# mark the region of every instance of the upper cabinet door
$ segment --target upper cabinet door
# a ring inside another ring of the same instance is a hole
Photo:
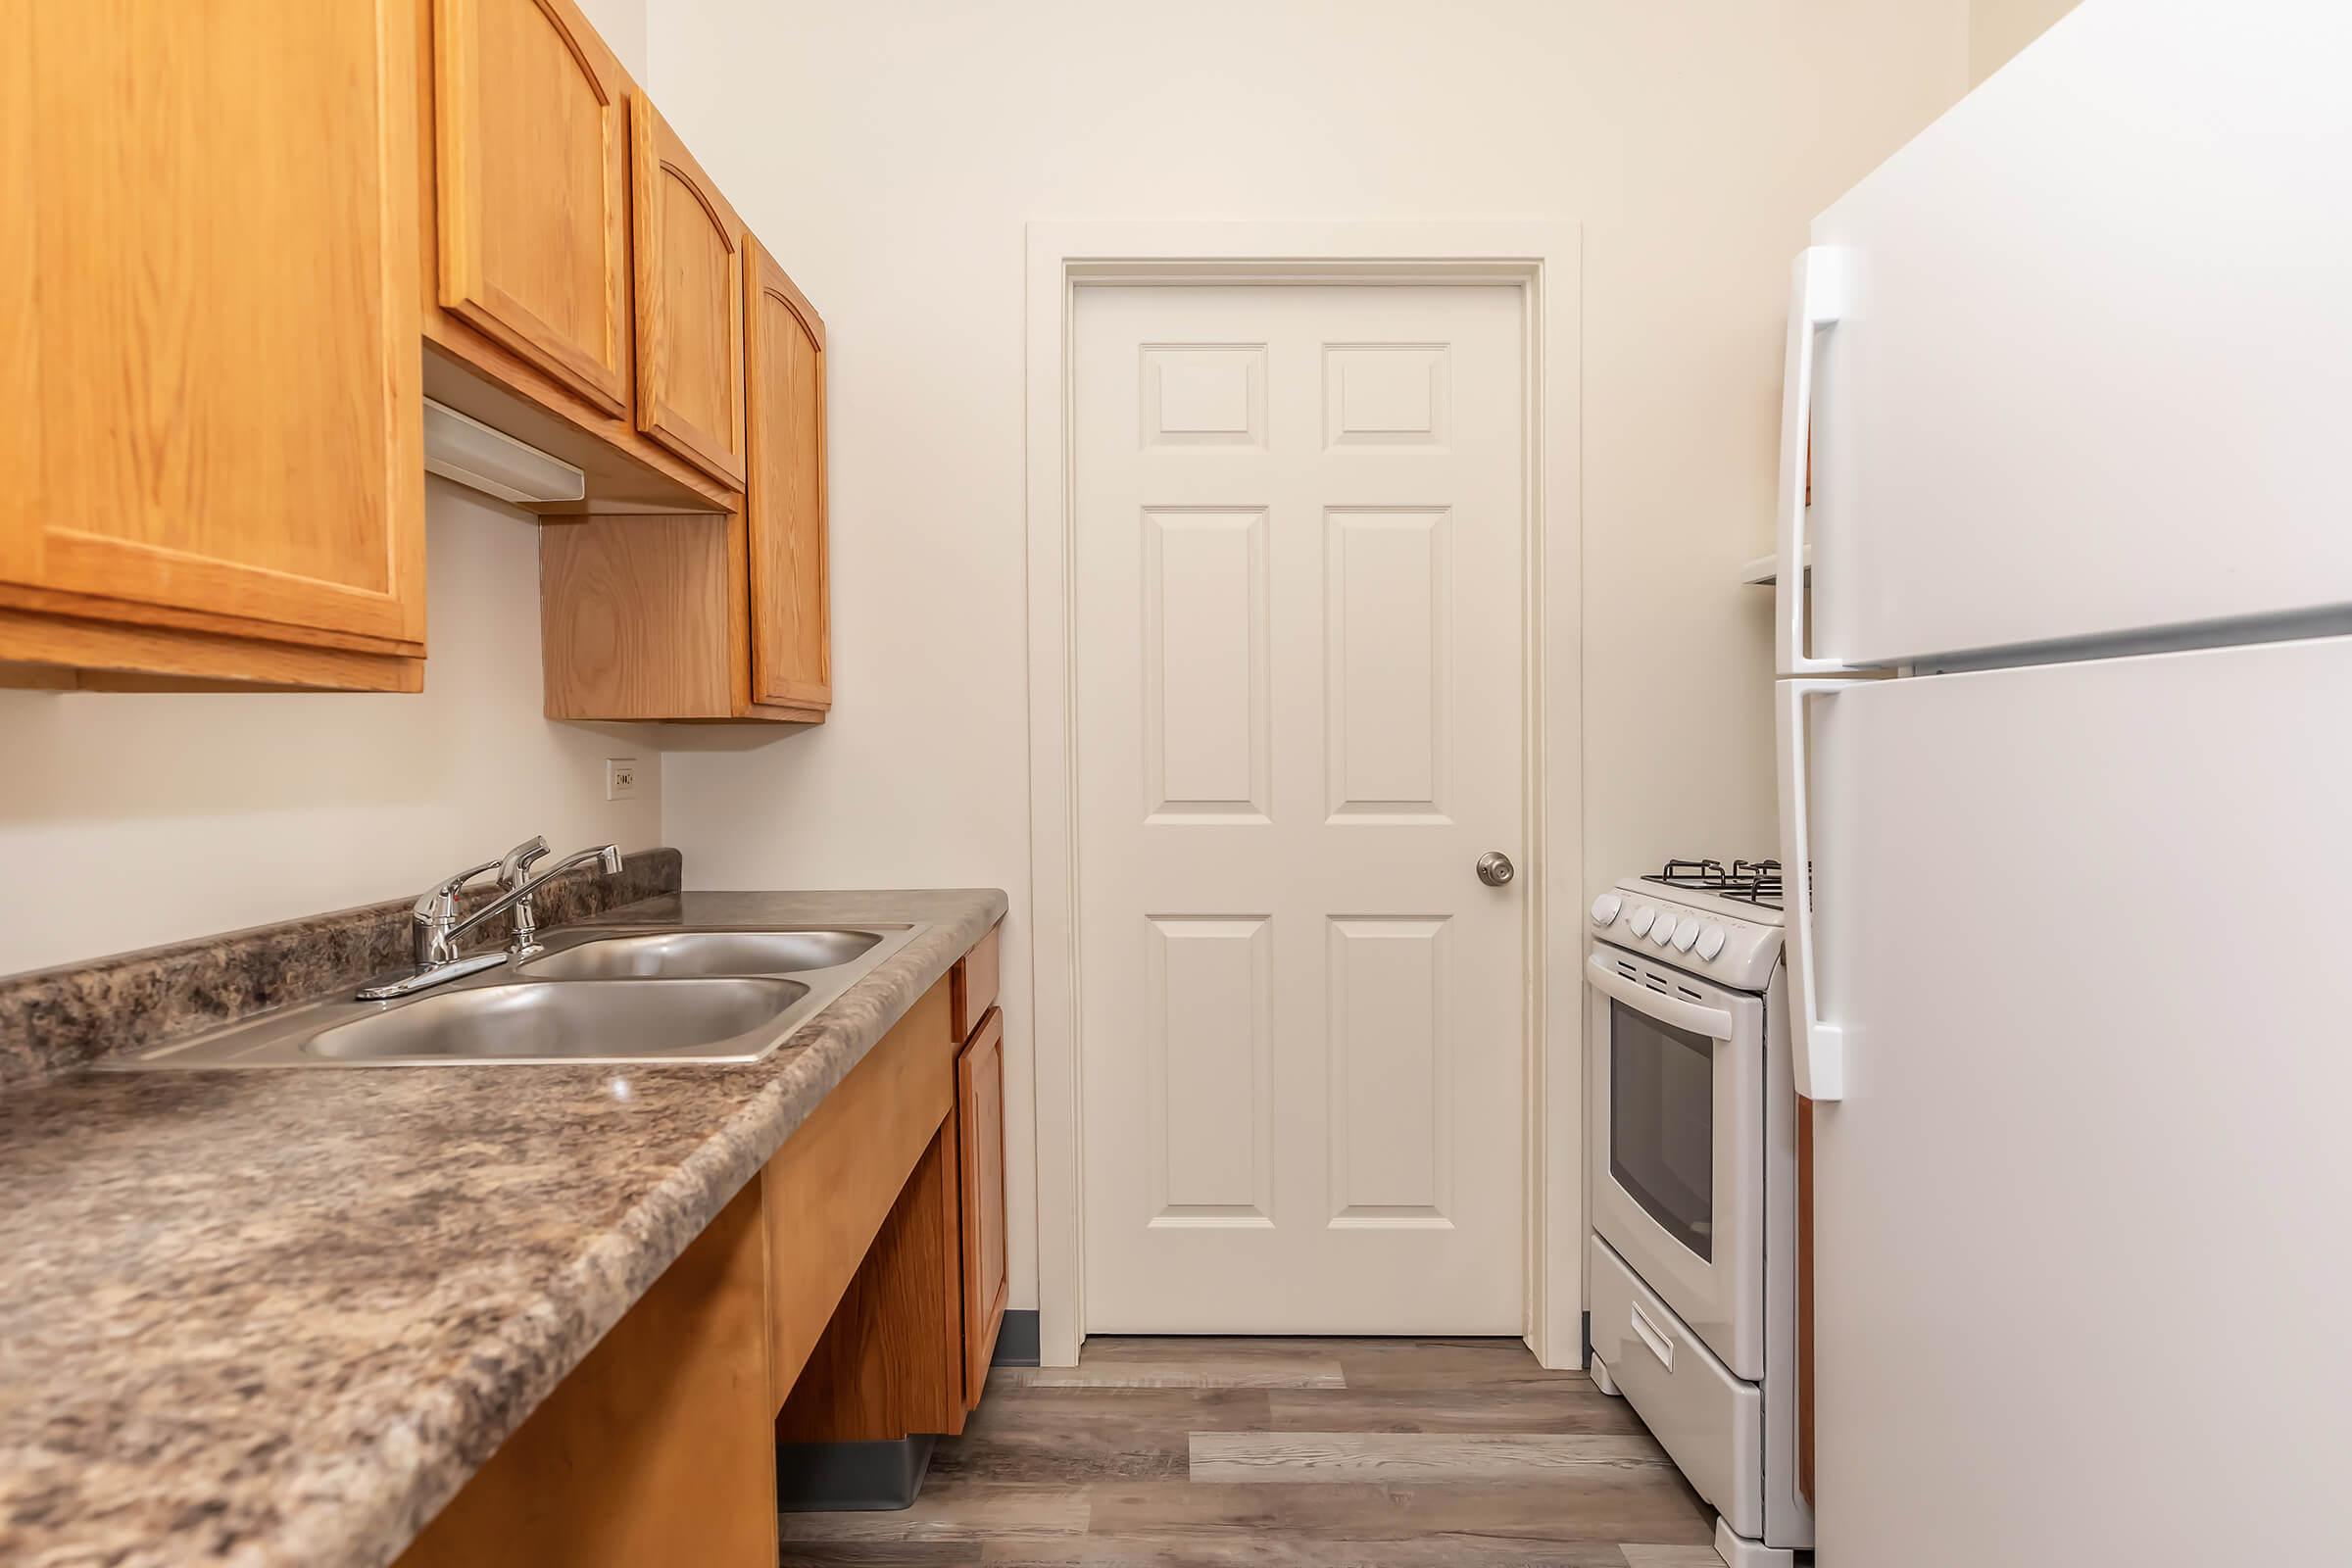
[[[538,368],[611,417],[626,414],[629,377],[627,86],[625,74],[571,0],[438,0],[434,55],[439,296],[444,308]]]
[[[816,311],[758,241],[747,236],[749,294],[746,308],[749,470],[746,503],[749,526],[753,697],[759,703],[807,708],[830,705],[828,552],[825,475],[824,327]]]
[[[422,644],[424,608],[416,116],[416,0],[352,5],[300,0],[118,0],[104,7],[29,4],[0,8],[0,592],[74,615],[132,621],[153,606],[287,641],[355,635],[413,652]]]
[[[641,92],[633,98],[634,245],[638,429],[734,487],[745,482],[744,323],[746,229],[735,212]]]

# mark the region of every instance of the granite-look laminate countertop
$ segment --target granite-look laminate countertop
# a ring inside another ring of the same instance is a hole
[[[761,1063],[733,1066],[501,1066],[85,1073],[0,1099],[0,1562],[43,1568],[177,1564],[378,1565],[394,1558],[896,1021],[1006,909],[1002,891],[672,894],[609,910],[588,924],[932,923]]]

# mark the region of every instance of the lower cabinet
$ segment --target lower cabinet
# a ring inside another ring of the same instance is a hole
[[[772,1568],[777,1560],[770,1392],[765,1345],[767,1263],[758,1184],[740,1193],[406,1550],[397,1568],[506,1568],[534,1562],[570,1568],[638,1568],[649,1563],[693,1563],[715,1568]]]
[[[997,1009],[994,931],[902,1018],[587,1357],[504,1445],[401,1557],[398,1568],[459,1568],[543,1561],[590,1568],[658,1562],[769,1568],[776,1562],[776,1444],[884,1441],[959,1432],[982,1393],[1005,1300],[1002,1013]]]
[[[959,1055],[956,1128],[961,1203],[960,1235],[963,1263],[960,1319],[966,1407],[978,1404],[1005,1309],[1008,1289],[1005,1214],[1002,1011],[992,1006]]]

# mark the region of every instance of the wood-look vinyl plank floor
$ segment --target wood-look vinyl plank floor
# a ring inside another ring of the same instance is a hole
[[[1469,1563],[1564,1568],[1693,1568],[1715,1562],[1708,1543],[1714,1518],[1621,1401],[1604,1397],[1582,1373],[1545,1373],[1514,1340],[1150,1339],[1091,1340],[1076,1370],[998,1371],[963,1436],[940,1442],[921,1497],[904,1512],[784,1515],[784,1565],[1267,1565],[1271,1568],[1418,1568]]]

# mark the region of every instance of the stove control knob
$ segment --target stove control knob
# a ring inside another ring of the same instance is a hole
[[[1676,926],[1676,919],[1671,913],[1660,911],[1648,934],[1653,942],[1663,948],[1669,943],[1675,934]]]
[[[1622,906],[1621,897],[1615,894],[1604,894],[1595,899],[1591,908],[1592,921],[1597,926],[1605,928],[1616,920]]]
[[[1691,951],[1700,934],[1698,922],[1693,918],[1681,922],[1673,937],[1673,944],[1678,951],[1688,954]]]
[[[1696,941],[1696,951],[1702,959],[1711,960],[1721,954],[1726,944],[1726,931],[1720,926],[1710,925],[1701,932]]]
[[[1657,917],[1657,912],[1652,906],[1642,906],[1635,910],[1628,920],[1629,927],[1635,937],[1641,937],[1648,933]]]

